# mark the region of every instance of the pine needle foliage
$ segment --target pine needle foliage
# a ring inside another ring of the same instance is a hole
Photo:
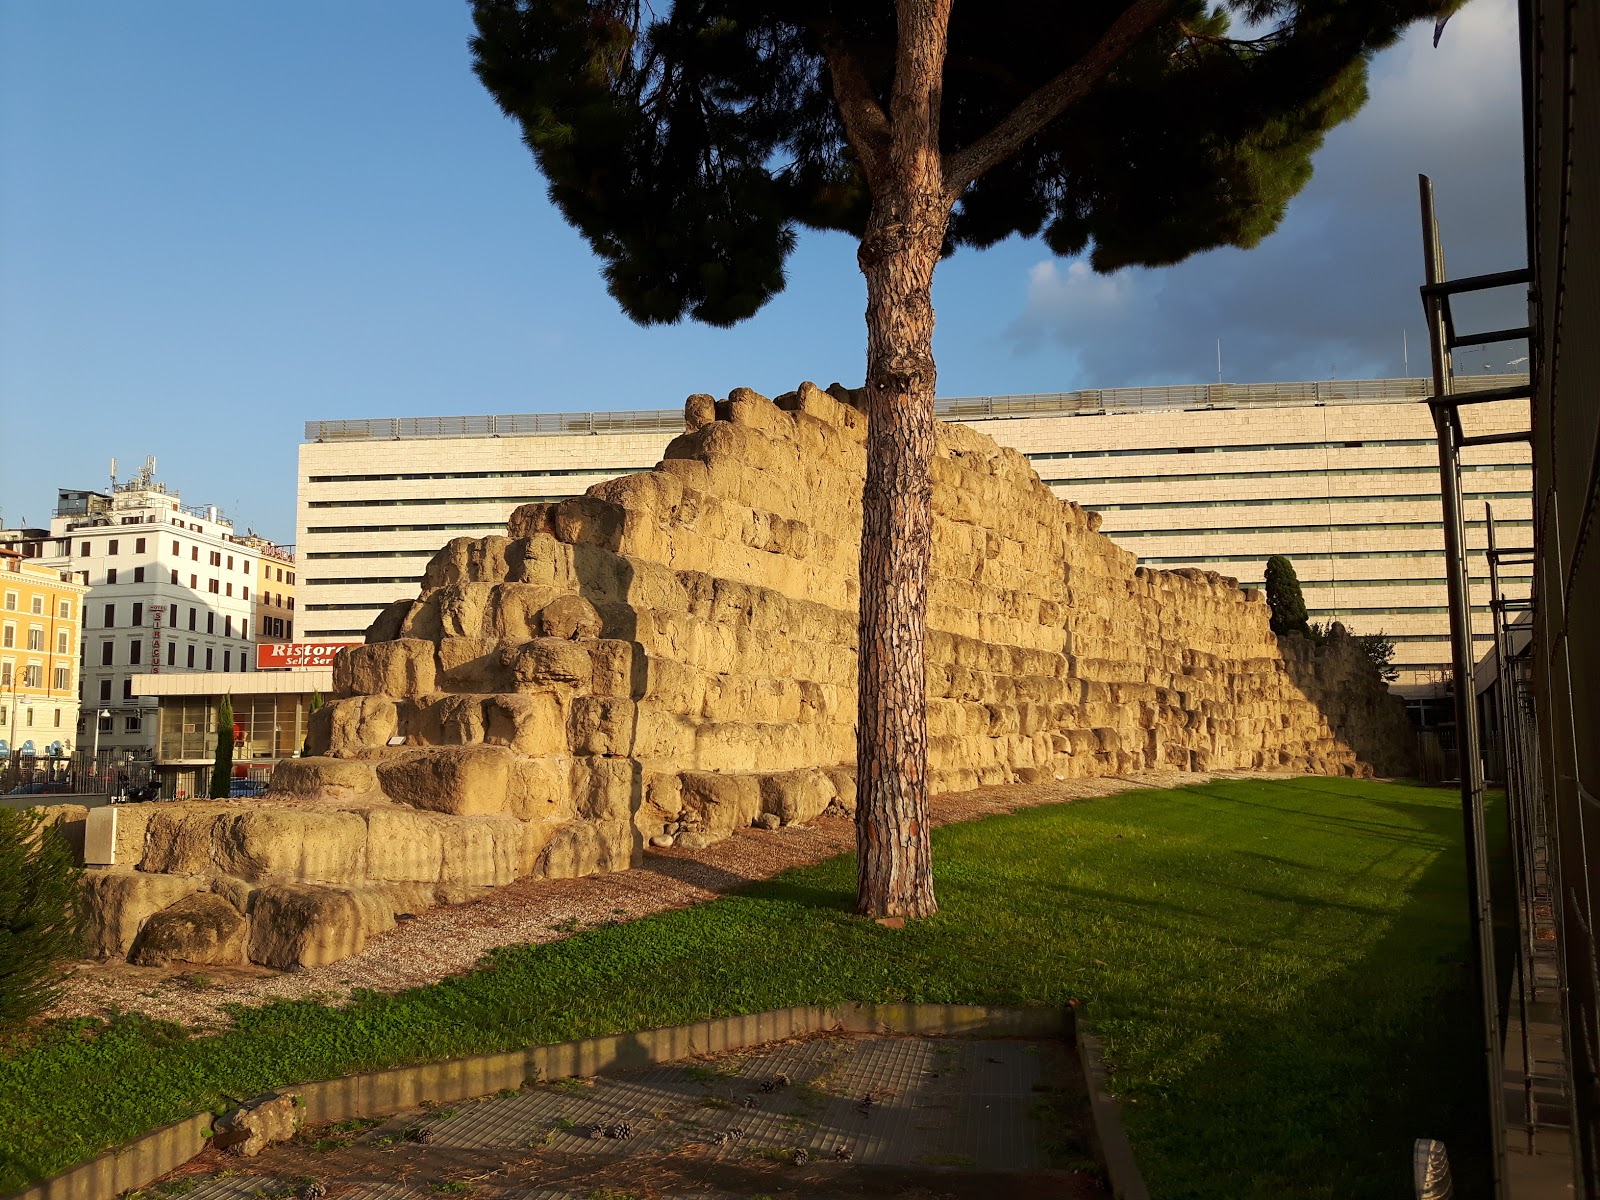
[[[57,964],[82,952],[83,913],[81,899],[81,873],[68,842],[58,829],[46,825],[39,810],[0,808],[0,1030],[11,1028],[42,1011],[53,999],[63,976]]]
[[[506,114],[518,122],[558,208],[600,257],[610,292],[628,315],[643,325],[692,319],[724,327],[750,316],[785,286],[784,264],[801,227],[863,233],[873,200],[840,116],[827,50],[847,49],[883,112],[891,112],[897,30],[895,5],[881,0],[473,0],[475,72]],[[1165,265],[1217,246],[1253,247],[1276,227],[1312,172],[1311,158],[1329,130],[1353,116],[1367,99],[1367,61],[1414,21],[1451,12],[1462,0],[1232,0],[1209,8],[1205,0],[1173,0],[1162,17],[1086,95],[959,192],[944,252],[1037,235],[1059,256],[1088,252],[1095,270]],[[1129,4],[1126,0],[995,0],[953,6],[938,134],[946,159],[974,143],[1091,51]]]

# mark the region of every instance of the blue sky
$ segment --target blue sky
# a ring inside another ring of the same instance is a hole
[[[469,71],[467,8],[454,0],[281,0],[258,6],[202,0],[0,0],[0,445],[0,519],[46,524],[57,487],[100,486],[115,455],[126,472],[153,453],[161,476],[193,503],[216,503],[264,535],[292,539],[296,448],[309,418],[674,407],[689,393],[751,386],[773,395],[806,380],[859,384],[864,368],[863,291],[848,238],[807,233],[790,262],[788,290],[754,319],[734,329],[635,327],[614,308],[585,247],[548,204],[530,156]],[[1021,239],[944,262],[935,281],[941,395],[995,394],[1214,380],[1217,337],[1229,380],[1357,377],[1400,373],[1402,329],[1409,330],[1413,373],[1422,371],[1415,173],[1435,176],[1453,275],[1522,264],[1514,0],[1472,0],[1433,50],[1425,28],[1377,59],[1369,108],[1327,141],[1313,180],[1278,233],[1253,252],[1217,251],[1163,272],[1129,271],[1106,280]]]

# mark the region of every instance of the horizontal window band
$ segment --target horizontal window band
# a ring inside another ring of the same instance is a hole
[[[314,509],[458,505],[471,504],[499,504],[550,503],[572,498],[581,493],[569,492],[556,495],[484,497],[396,498],[358,500],[310,501],[306,507]]]
[[[390,558],[413,558],[428,559],[438,553],[438,548],[432,549],[349,551],[316,552],[304,554],[302,559],[317,560],[369,559]]]
[[[1438,477],[1438,465],[1358,468],[1319,468],[1273,471],[1236,471],[1230,472],[1082,477],[1043,480],[1047,485],[1058,486],[1071,484],[1086,485],[1196,483],[1228,479],[1250,479],[1422,474]],[[1509,471],[1531,471],[1531,462],[1500,464],[1463,464],[1462,472]]]
[[[1285,443],[1241,444],[1183,447],[1135,448],[1031,453],[1026,456],[1032,461],[1053,461],[1101,458],[1208,453],[1254,453],[1266,451],[1304,451],[1313,450],[1436,446],[1435,438],[1406,439],[1318,441]]]
[[[1140,537],[1241,536],[1247,535],[1310,532],[1322,534],[1344,532],[1373,532],[1394,530],[1442,529],[1442,522],[1397,522],[1358,524],[1344,524],[1286,525],[1251,527],[1189,528],[1146,530],[1109,530],[1102,527],[1101,532],[1114,539]],[[1531,528],[1532,520],[1496,520],[1498,528]],[[1483,527],[1485,521],[1466,521],[1467,527]]]
[[[1087,509],[1100,512],[1146,510],[1190,509],[1202,511],[1218,508],[1369,503],[1439,503],[1441,494],[1435,493],[1388,495],[1341,495],[1314,497],[1253,498],[1200,501],[1164,501],[1082,505]],[[1531,492],[1527,490],[1463,493],[1463,500],[1531,500]]]
[[[355,629],[320,629],[303,635],[301,641],[314,641],[337,637],[360,637],[365,635],[367,631],[366,627]]]
[[[317,604],[308,604],[303,607],[307,611],[329,612],[336,611],[351,611],[370,610],[374,612],[380,611],[395,599],[409,599],[413,597],[394,597],[390,601],[380,602],[327,603]]]
[[[332,527],[308,527],[307,534],[352,534],[408,532],[504,532],[505,522],[446,523],[409,525],[348,526]],[[428,553],[438,553],[436,549]]]
[[[388,482],[470,479],[497,479],[614,476],[650,470],[655,464],[598,468],[565,468],[472,472],[429,472],[374,474],[316,475],[307,477],[308,483]]]
[[[421,576],[411,576],[385,577],[358,577],[302,578],[301,586],[365,585],[370,584],[402,584],[421,585]]]

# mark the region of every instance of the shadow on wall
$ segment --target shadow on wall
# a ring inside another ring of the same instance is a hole
[[[1295,632],[1276,636],[1290,680],[1323,715],[1333,732],[1382,778],[1416,777],[1418,769],[1418,742],[1404,711],[1404,702],[1390,691],[1357,639],[1349,634],[1341,623],[1334,623],[1321,643]]]

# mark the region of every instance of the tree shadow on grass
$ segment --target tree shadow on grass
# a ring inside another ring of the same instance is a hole
[[[1485,1195],[1486,1089],[1475,1022],[1477,1008],[1468,953],[1463,860],[1459,849],[1436,856],[1382,936],[1358,962],[1308,989],[1274,1012],[1246,1003],[1230,1013],[1225,1000],[1190,1013],[1163,997],[1148,997],[1148,1005],[1180,1025],[1190,1020],[1222,1031],[1205,1053],[1156,1082],[1127,1081],[1125,1112],[1154,1195],[1191,1200],[1379,1198],[1411,1196],[1410,1155],[1414,1138],[1434,1136],[1447,1144],[1463,1200]],[[1118,1030],[1129,1028],[1125,1018],[1109,1017],[1110,1057],[1116,1061]],[[1312,898],[1284,896],[1293,903],[1322,903]]]

